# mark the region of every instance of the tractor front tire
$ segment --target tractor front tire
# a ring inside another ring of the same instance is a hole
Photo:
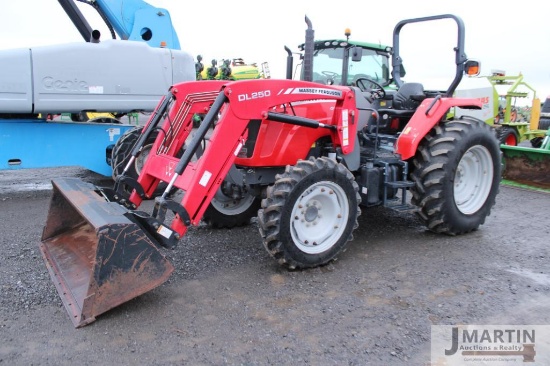
[[[203,216],[203,220],[212,227],[219,228],[232,228],[249,224],[251,218],[256,216],[260,207],[261,201],[259,197],[246,193],[241,199],[234,199],[225,195],[220,188],[210,203]]]
[[[352,173],[344,166],[329,158],[323,157],[306,160],[299,160],[295,166],[288,166],[283,174],[277,175],[275,183],[267,189],[267,194],[258,213],[258,223],[264,246],[270,255],[282,265],[290,269],[318,267],[327,263],[335,258],[352,238],[352,232],[358,225],[357,218],[360,214],[359,206],[361,199],[358,193],[358,186]]]
[[[414,168],[411,177],[415,184],[411,189],[412,195],[411,203],[419,207],[418,215],[430,231],[452,235],[457,235],[477,230],[485,221],[495,203],[496,195],[498,194],[502,171],[501,154],[499,142],[493,129],[482,121],[471,117],[463,117],[439,124],[423,139],[413,160]]]

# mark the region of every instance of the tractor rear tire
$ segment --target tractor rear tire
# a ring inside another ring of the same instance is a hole
[[[478,229],[485,221],[495,203],[496,195],[498,194],[502,171],[501,154],[499,142],[493,129],[481,120],[467,116],[444,122],[438,125],[423,139],[413,160],[414,168],[411,177],[415,184],[411,189],[412,195],[411,203],[419,207],[418,215],[430,231],[451,235],[464,234]]]
[[[114,180],[120,175],[121,175],[131,156],[131,153],[133,148],[141,134],[144,127],[141,126],[130,129],[123,134],[116,143],[112,150],[111,167],[112,165],[112,176]],[[154,131],[145,143],[140,155],[136,158],[134,162],[126,173],[127,177],[137,180],[147,158],[158,135],[158,131]],[[167,183],[161,181],[154,193],[152,198],[162,195],[167,186]],[[131,194],[131,189],[128,187],[127,192]]]
[[[203,216],[203,220],[212,227],[219,228],[232,228],[249,224],[251,219],[256,216],[261,204],[261,200],[259,197],[249,194],[245,194],[243,198],[236,200],[225,195],[220,188],[210,203]]]
[[[290,269],[318,267],[327,263],[335,258],[352,238],[352,231],[358,227],[357,218],[361,212],[359,206],[361,199],[358,193],[358,187],[353,175],[347,168],[333,160],[323,157],[316,159],[312,157],[308,160],[299,160],[295,166],[288,166],[283,174],[278,175],[274,184],[268,188],[266,198],[262,200],[262,207],[258,212],[258,223],[264,246],[270,255],[276,259],[278,263]]]
[[[519,136],[517,132],[514,128],[504,126],[496,129],[498,138],[501,144],[512,146],[517,146],[519,141]]]

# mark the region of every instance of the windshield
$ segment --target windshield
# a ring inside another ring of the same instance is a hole
[[[384,86],[389,84],[390,75],[389,74],[389,59],[388,55],[374,50],[363,48],[361,61],[352,61],[350,56],[348,71],[348,77],[345,85],[354,85],[354,81],[358,78],[363,77],[373,80]],[[324,48],[315,50],[313,65],[313,81],[325,84],[331,84],[342,85],[341,77],[344,53],[344,48]]]

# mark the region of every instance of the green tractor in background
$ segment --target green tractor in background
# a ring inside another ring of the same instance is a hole
[[[503,178],[511,183],[542,189],[546,191],[550,190],[550,97],[542,105],[533,88],[523,81],[523,75],[507,76],[501,71],[493,71],[492,75],[487,78],[493,86],[494,94],[495,117],[493,125],[501,142],[501,148],[504,163]],[[516,107],[515,102],[517,98],[526,98],[530,95],[525,88],[531,90],[533,94],[532,102],[529,113],[521,114],[520,109]],[[531,146],[524,146],[523,141],[529,141]]]
[[[205,68],[202,62],[202,56],[198,54],[196,65],[196,76],[197,80],[240,80],[251,79],[270,78],[270,73],[267,61],[263,62],[259,67],[257,63],[246,64],[242,58],[226,59],[221,60],[219,67],[217,59],[213,59],[210,66]]]
[[[516,146],[522,142],[529,140],[534,148],[540,147],[546,133],[548,126],[544,127],[539,125],[540,121],[541,107],[540,99],[536,95],[536,91],[530,85],[523,81],[523,75],[511,76],[506,76],[504,71],[492,71],[492,75],[487,77],[493,87],[494,98],[493,98],[495,114],[493,124],[497,132],[498,137],[503,145]],[[518,98],[527,98],[530,94],[528,90],[532,91],[533,97],[530,107],[518,108],[516,102]]]
[[[213,59],[210,66],[205,68],[202,62],[202,56],[198,55],[195,65],[196,71],[196,80],[228,80],[232,81],[236,80],[257,79],[267,79],[271,77],[269,67],[267,62],[263,62],[259,67],[257,63],[248,64],[241,58],[236,58],[231,60],[227,59],[222,59],[219,68],[218,65],[218,61]],[[204,118],[205,114],[203,113],[196,113],[193,118],[193,125],[196,129]]]

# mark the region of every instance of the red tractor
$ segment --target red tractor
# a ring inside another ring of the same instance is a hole
[[[464,51],[464,28],[461,20],[452,14],[400,21],[394,30],[393,75],[398,91],[387,91],[374,80],[362,77],[355,81],[356,86],[323,85],[309,81],[284,80],[209,81],[187,82],[174,85],[159,104],[133,149],[127,167],[131,166],[152,133],[158,134],[137,181],[120,173],[113,189],[93,187],[76,179],[53,180],[54,193],[41,247],[49,269],[75,325],[82,326],[94,320],[95,316],[164,282],[173,269],[159,247],[174,248],[189,226],[198,224],[202,219],[219,228],[241,225],[257,215],[260,234],[267,252],[287,268],[310,268],[328,263],[341,252],[357,227],[361,210],[380,205],[396,210],[416,212],[430,231],[451,235],[464,234],[477,229],[484,222],[495,202],[501,176],[501,154],[495,132],[483,121],[468,116],[447,118],[453,108],[482,108],[480,100],[453,98],[453,94],[464,73],[479,66],[466,58]],[[445,18],[454,19],[458,26],[455,78],[447,91],[427,91],[420,83],[402,83],[398,41],[400,30],[405,24]],[[165,192],[155,198],[154,211],[150,214],[138,210],[143,200],[153,198],[160,182],[166,182]],[[193,129],[193,116],[206,114],[198,129]],[[181,202],[176,202],[171,194],[175,188],[184,191]],[[312,49],[306,40],[305,64]],[[79,291],[67,290],[77,286]]]

